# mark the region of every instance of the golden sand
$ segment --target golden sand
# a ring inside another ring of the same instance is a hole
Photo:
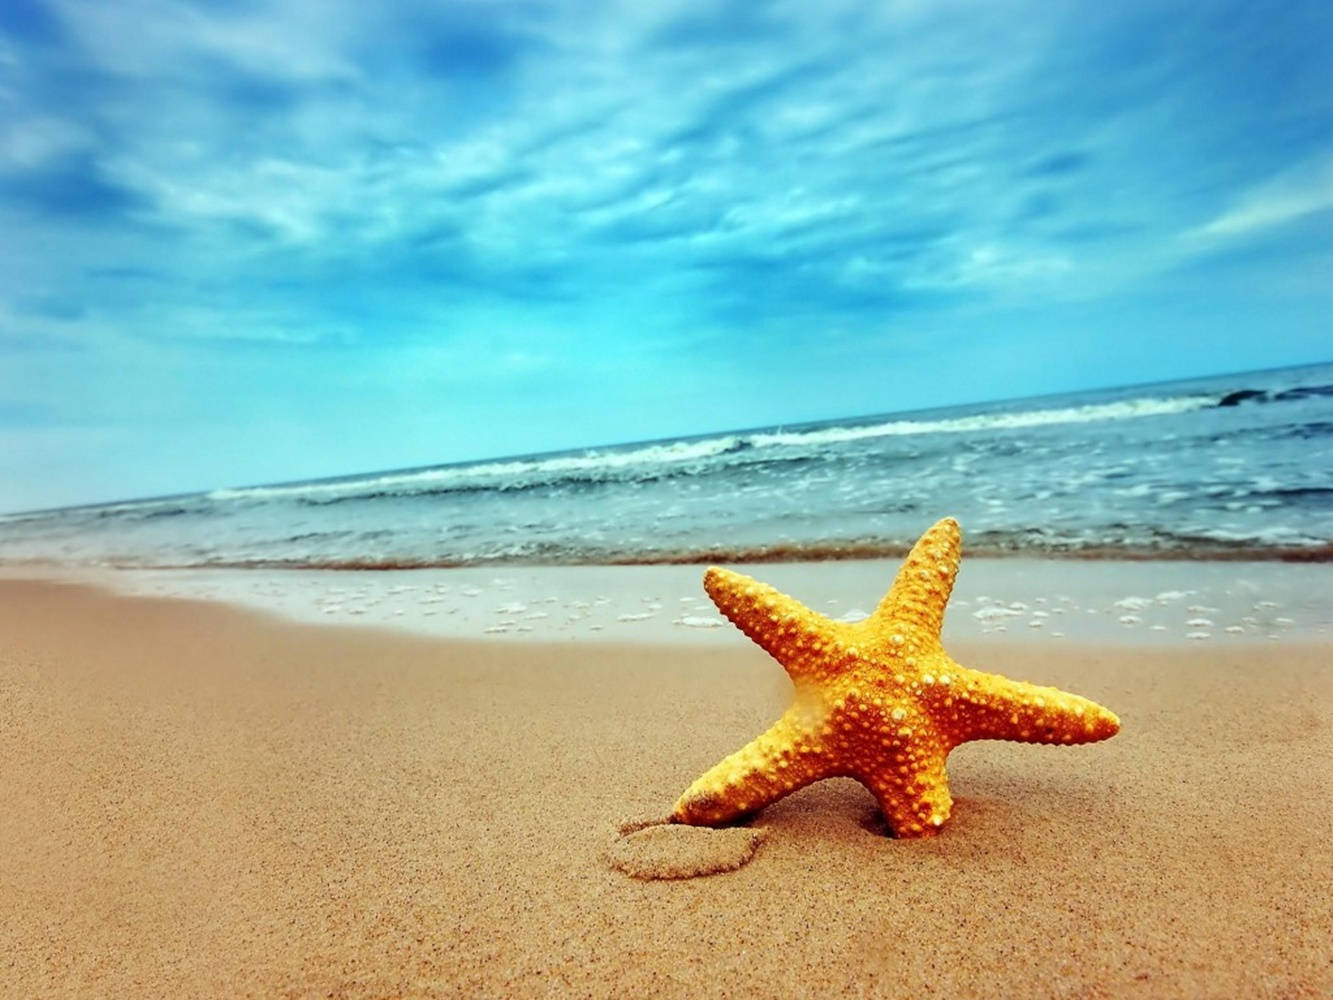
[[[1333,994],[1333,658],[1329,646],[1280,643],[1190,649],[950,644],[960,662],[1043,679],[1116,706],[1125,728],[1112,742],[1045,753],[1006,743],[967,744],[950,756],[954,816],[938,839],[891,840],[869,792],[848,778],[819,782],[763,810],[752,822],[765,838],[746,866],[704,879],[642,881],[607,863],[624,816],[663,816],[685,781],[780,714],[791,688],[761,650],[739,641],[734,649],[440,642],[369,630],[303,627],[210,604],[123,599],[50,584],[0,584],[0,993],[9,996],[761,996],[1316,996]]]

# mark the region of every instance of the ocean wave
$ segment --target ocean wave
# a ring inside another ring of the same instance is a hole
[[[319,505],[355,500],[475,491],[515,492],[537,488],[634,480],[650,480],[673,475],[696,475],[744,463],[805,460],[815,448],[882,437],[995,431],[1177,414],[1218,405],[1217,394],[1170,397],[1148,397],[1079,406],[950,417],[924,417],[724,434],[712,437],[451,465],[335,480],[220,489],[206,495],[211,500],[225,502],[291,501]]]
[[[0,516],[0,524],[19,525],[26,523],[40,523],[55,526],[73,526],[104,521],[119,522],[171,517],[199,512],[198,502],[203,495],[185,495],[183,496],[161,497],[30,511],[17,512]]]
[[[1215,395],[1192,395],[1179,397],[1155,398],[1151,397],[1079,406],[929,419],[901,419],[866,425],[832,427],[820,430],[758,433],[749,438],[753,446],[828,444],[885,436],[996,431],[1055,425],[1140,418],[1149,416],[1172,415],[1218,405]]]
[[[747,446],[737,435],[723,435],[715,438],[649,444],[638,447],[591,449],[575,454],[565,453],[527,458],[512,458],[373,475],[351,479],[220,489],[209,492],[208,498],[219,501],[336,498],[440,492],[469,488],[516,489],[592,474],[589,478],[600,479],[615,471],[650,466],[660,468],[700,462]]]

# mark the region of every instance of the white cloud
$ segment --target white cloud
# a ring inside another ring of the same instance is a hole
[[[0,161],[6,166],[22,169],[34,168],[58,157],[87,147],[92,137],[86,127],[50,114],[46,114],[13,120],[0,128]]]
[[[355,78],[355,66],[339,53],[338,44],[356,29],[357,20],[351,16],[356,8],[304,2],[276,3],[250,15],[229,13],[214,17],[194,6],[169,0],[119,0],[115,3],[102,3],[97,0],[59,0],[64,21],[99,67],[130,77],[154,78],[167,70],[180,70],[201,57],[217,57],[250,71],[284,79]]]
[[[1333,154],[1310,159],[1293,169],[1285,171],[1245,193],[1228,209],[1204,225],[1189,232],[1186,236],[1201,240],[1226,240],[1240,238],[1321,212],[1333,209]]]

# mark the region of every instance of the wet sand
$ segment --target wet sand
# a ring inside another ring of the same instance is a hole
[[[641,566],[482,566],[452,569],[356,571],[185,569],[147,570],[56,567],[0,567],[33,578],[86,583],[136,595],[214,600],[277,613],[302,622],[387,626],[436,637],[463,639],[506,637],[522,640],[734,645],[735,633],[701,589],[702,565]],[[945,627],[952,642],[1006,633],[1042,641],[1161,645],[1333,640],[1333,568],[1318,563],[1084,560],[972,558],[965,552]],[[831,619],[854,620],[865,616],[885,593],[900,564],[895,560],[727,565],[775,586]]]
[[[867,792],[850,780],[825,781],[766,809],[751,822],[761,841],[746,865],[711,877],[657,881],[630,878],[614,865],[623,822],[663,814],[694,776],[765,727],[783,707],[788,685],[782,670],[742,637],[705,644],[443,640],[367,628],[302,625],[215,603],[129,598],[62,584],[1,582],[0,595],[0,982],[9,996],[514,996],[518,995],[1049,996],[1316,996],[1333,994],[1333,643],[1281,639],[1186,645],[1056,643],[999,635],[945,641],[960,663],[1085,694],[1118,712],[1125,728],[1109,742],[1067,749],[991,742],[962,746],[949,760],[955,814],[936,840],[889,839]]]

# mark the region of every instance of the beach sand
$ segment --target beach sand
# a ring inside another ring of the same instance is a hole
[[[617,838],[623,823],[663,815],[691,779],[764,728],[783,708],[789,684],[781,669],[736,632],[714,644],[450,640],[368,628],[304,625],[216,603],[126,597],[52,582],[0,582],[0,992],[6,996],[586,996],[1295,997],[1333,994],[1333,644],[1319,639],[1171,645],[1096,643],[995,636],[945,641],[960,663],[1082,693],[1119,713],[1124,730],[1108,742],[1064,749],[992,742],[961,746],[949,760],[955,814],[936,840],[889,839],[867,791],[848,779],[821,782],[761,812],[751,823],[758,845],[747,865],[705,878],[651,881],[629,877],[611,863],[633,846]]]

